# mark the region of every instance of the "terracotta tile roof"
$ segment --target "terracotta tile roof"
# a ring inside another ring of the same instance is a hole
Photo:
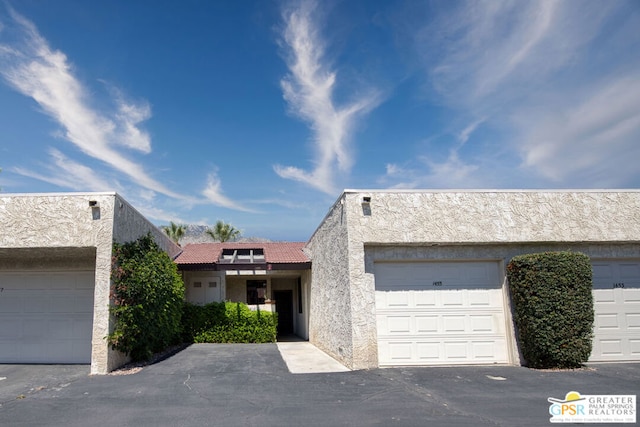
[[[223,249],[263,249],[266,263],[275,264],[285,264],[308,263],[311,261],[303,251],[305,244],[304,242],[264,242],[260,243],[252,242],[243,243],[229,242],[223,243],[204,243],[188,244],[183,248],[183,252],[174,260],[178,265],[205,264],[217,264]]]

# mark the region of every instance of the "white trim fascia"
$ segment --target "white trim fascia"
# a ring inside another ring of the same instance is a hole
[[[631,193],[640,192],[640,188],[614,189],[602,188],[604,189],[545,189],[541,188],[539,189],[345,189],[341,195],[347,193],[351,194],[356,193]]]
[[[35,193],[0,193],[0,197],[59,197],[82,196],[116,196],[119,194],[113,190],[109,192],[67,192]]]

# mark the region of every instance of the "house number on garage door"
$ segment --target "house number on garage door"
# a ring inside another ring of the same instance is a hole
[[[442,281],[434,281],[433,284],[433,286],[442,286],[443,282],[442,284]]]
[[[624,283],[614,283],[613,286],[614,290],[616,288],[624,288]]]

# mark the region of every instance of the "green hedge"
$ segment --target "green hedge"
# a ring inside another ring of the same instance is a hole
[[[592,270],[589,258],[586,254],[571,252],[545,252],[514,257],[507,266],[507,274],[514,305],[515,320],[523,356],[530,367],[537,368],[570,368],[579,367],[588,360],[592,349],[592,331],[594,316],[592,289]]]
[[[112,295],[113,304],[109,309],[115,320],[115,329],[107,338],[113,348],[130,355],[134,361],[149,359],[155,353],[180,342],[182,306],[184,297],[184,287],[183,282],[177,271],[177,265],[158,246],[149,234],[133,242],[113,245],[112,274]]]
[[[203,306],[199,306],[184,302],[183,313],[182,337],[185,342],[206,343],[260,343],[275,342],[277,333],[277,314],[263,311],[252,311],[245,303],[225,302],[214,302]]]

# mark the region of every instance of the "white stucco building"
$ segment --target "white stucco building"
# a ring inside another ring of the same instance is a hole
[[[0,333],[0,363],[90,363],[92,374],[104,374],[127,361],[121,353],[111,350],[105,339],[112,327],[109,311],[110,299],[112,243],[132,241],[150,232],[158,244],[173,258],[181,249],[116,193],[73,193],[69,194],[0,194]]]
[[[592,361],[640,361],[640,190],[501,191],[344,190],[308,242],[196,244],[179,248],[116,193],[28,194],[0,194],[0,363],[90,363],[93,374],[103,374],[123,364],[125,356],[110,349],[105,338],[113,326],[109,314],[112,243],[132,241],[150,232],[156,241],[177,263],[185,282],[187,300],[198,304],[227,300],[244,302],[279,312],[281,332],[293,333],[309,341],[352,369],[406,365],[521,364],[513,325],[505,268],[512,256],[541,251],[573,250],[587,253],[593,262],[596,322]]]
[[[346,190],[332,207],[307,244],[306,250],[312,261],[310,301],[309,341],[353,369],[400,365],[416,365],[520,363],[511,314],[505,272],[506,265],[513,256],[540,251],[571,250],[584,252],[591,257],[594,270],[594,288],[596,319],[592,361],[640,360],[640,191],[400,191]]]

